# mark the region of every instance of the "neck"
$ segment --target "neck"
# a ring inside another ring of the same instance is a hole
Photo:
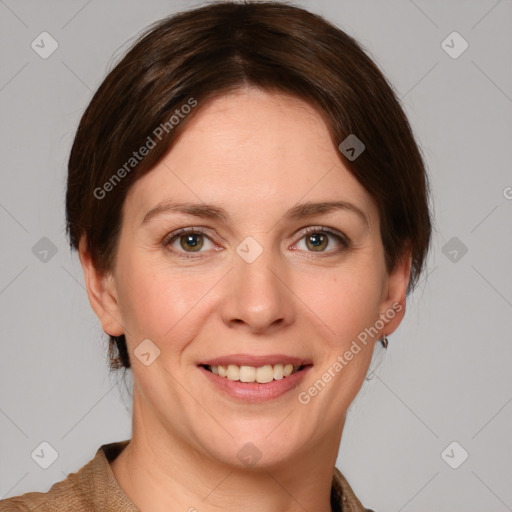
[[[333,473],[343,426],[328,441],[324,435],[322,443],[298,454],[291,460],[287,460],[271,466],[246,468],[227,464],[201,453],[178,433],[167,430],[150,414],[138,414],[139,402],[134,394],[133,431],[131,442],[110,465],[116,479],[125,493],[141,512],[217,512],[235,511],[254,512],[264,510],[271,512],[303,512],[308,509],[323,512],[331,512],[330,498]]]

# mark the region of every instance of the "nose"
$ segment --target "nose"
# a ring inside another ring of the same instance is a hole
[[[271,333],[281,329],[293,322],[294,314],[293,294],[287,284],[287,278],[285,266],[277,255],[273,254],[270,249],[264,249],[255,261],[249,263],[237,254],[234,255],[233,268],[228,275],[228,280],[224,289],[225,296],[221,304],[221,314],[222,320],[228,327],[244,330],[249,333]]]

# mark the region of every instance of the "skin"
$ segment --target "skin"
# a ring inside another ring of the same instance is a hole
[[[111,465],[115,477],[130,499],[143,511],[232,511],[330,511],[331,481],[347,410],[365,379],[376,340],[393,332],[402,320],[411,259],[406,253],[390,274],[386,270],[377,209],[371,197],[346,168],[322,118],[315,109],[298,99],[248,88],[199,106],[184,132],[162,162],[132,186],[123,205],[122,225],[114,271],[106,275],[95,270],[82,238],[79,251],[91,304],[108,334],[126,334],[134,375],[132,442]],[[276,399],[252,405],[229,397],[210,383],[196,365],[206,359],[235,353],[264,354],[288,354],[311,359],[313,366],[299,387]],[[297,393],[307,390],[349,347],[358,334],[378,320],[396,302],[403,308],[306,406],[298,402]],[[229,220],[210,219],[169,211],[142,224],[145,214],[161,202],[169,201],[212,204],[225,210]],[[287,221],[285,213],[300,202],[345,201],[357,207],[364,216],[343,209]],[[203,228],[205,235],[193,239],[204,243],[199,253],[178,236],[165,248],[161,241],[182,227]],[[235,250],[247,236],[252,236],[264,250],[254,262],[248,264]],[[132,353],[148,337],[161,353],[148,367],[141,363]],[[261,451],[261,458],[252,469],[243,465],[236,454],[248,441]],[[348,248],[331,235],[321,238],[324,226],[351,239]],[[318,228],[311,244],[303,229]]]

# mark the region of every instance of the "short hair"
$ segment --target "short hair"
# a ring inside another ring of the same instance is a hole
[[[250,86],[295,97],[313,106],[323,117],[336,148],[351,134],[364,144],[365,150],[355,159],[339,151],[341,161],[375,201],[379,213],[381,237],[388,271],[392,270],[403,255],[410,251],[412,262],[408,292],[412,290],[423,268],[431,237],[431,222],[428,193],[428,180],[422,156],[406,116],[391,85],[356,40],[320,16],[293,5],[276,2],[236,2],[226,1],[207,5],[170,16],[150,26],[108,74],[92,98],[80,121],[69,158],[66,198],[66,226],[71,248],[77,249],[81,236],[86,235],[87,247],[96,269],[107,272],[112,270],[119,238],[124,200],[130,187],[161,160],[190,120],[207,101]],[[111,370],[131,367],[125,336],[110,336],[109,353]],[[133,161],[134,150],[151,147],[143,158]],[[190,110],[175,123],[172,118]]]

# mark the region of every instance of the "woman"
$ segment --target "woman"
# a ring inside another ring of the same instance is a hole
[[[384,345],[404,316],[406,295],[418,280],[429,245],[431,229],[424,164],[406,118],[387,80],[352,38],[316,15],[296,7],[275,2],[236,3],[222,2],[181,13],[155,24],[105,78],[82,117],[70,155],[66,204],[67,225],[71,246],[78,251],[91,304],[110,340],[111,369],[131,368],[134,375],[132,440],[101,446],[91,462],[46,493],[30,493],[0,502],[0,510],[214,511],[219,510],[366,511],[335,465],[347,410],[360,389],[379,339]]]

